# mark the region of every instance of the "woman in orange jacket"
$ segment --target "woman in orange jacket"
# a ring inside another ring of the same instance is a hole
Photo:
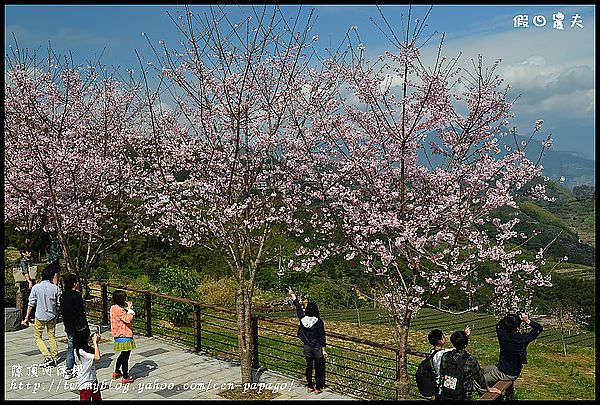
[[[112,378],[115,379],[122,377],[122,383],[125,384],[135,381],[128,375],[128,368],[129,358],[132,350],[137,347],[133,338],[133,332],[131,328],[131,322],[135,313],[132,308],[132,302],[127,300],[126,293],[122,290],[117,290],[113,292],[113,304],[110,309],[111,327],[111,332],[114,339],[114,348],[115,352],[120,352],[116,362],[115,370],[112,374]]]

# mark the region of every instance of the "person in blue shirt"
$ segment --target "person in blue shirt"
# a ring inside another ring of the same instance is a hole
[[[21,322],[25,326],[29,326],[29,316],[35,306],[34,338],[36,344],[44,357],[44,361],[41,365],[45,367],[57,365],[58,357],[57,343],[55,333],[56,320],[60,303],[61,292],[58,286],[59,273],[52,267],[46,266],[42,273],[42,282],[33,286],[29,298],[26,318]],[[50,353],[42,339],[42,332],[46,328],[50,345]]]
[[[500,351],[498,364],[489,365],[484,367],[484,377],[490,388],[499,381],[504,380],[516,380],[519,376],[522,370],[523,364],[527,364],[526,352],[528,344],[535,340],[543,330],[542,325],[530,319],[527,314],[522,313],[518,314],[508,314],[497,323],[496,327],[496,331],[499,343]],[[533,329],[525,333],[518,332],[523,321]]]
[[[324,387],[325,377],[325,361],[328,356],[326,349],[326,341],[324,323],[320,317],[318,306],[314,303],[308,303],[305,309],[301,304],[292,289],[288,286],[288,292],[293,301],[300,322],[298,328],[298,336],[304,344],[304,353],[306,360],[306,368],[307,392],[321,393]],[[316,385],[313,385],[312,374],[314,364]]]

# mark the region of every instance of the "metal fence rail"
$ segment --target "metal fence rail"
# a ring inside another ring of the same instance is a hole
[[[87,317],[108,325],[112,292],[117,289],[126,290],[129,300],[134,302],[135,317],[132,322],[132,329],[147,336],[159,336],[182,344],[195,350],[230,359],[238,359],[237,323],[234,311],[186,299],[169,296],[155,292],[101,283],[99,288],[90,287],[86,294]],[[332,332],[326,332],[329,357],[326,369],[326,386],[333,387],[338,392],[366,399],[397,399],[396,381],[398,373],[399,350],[393,346]],[[254,368],[264,367],[300,379],[304,378],[305,364],[302,344],[296,335],[297,325],[262,316],[252,316],[252,327],[254,338]],[[427,399],[419,395],[414,378],[417,365],[426,354],[421,352],[409,352],[408,367],[411,380],[411,397],[415,399]]]
[[[186,299],[174,297],[151,291],[100,283],[100,288],[89,287],[86,293],[86,309],[88,318],[99,322],[105,325],[109,324],[110,297],[115,289],[126,290],[129,300],[134,302],[136,315],[132,321],[133,329],[147,336],[159,336],[192,348],[198,353],[203,352],[229,359],[238,360],[238,348],[236,315],[234,311]],[[326,332],[329,357],[326,369],[326,386],[335,387],[335,391],[364,399],[398,400],[396,383],[399,373],[399,350],[394,346],[371,341],[333,332]],[[262,366],[302,380],[304,376],[305,364],[302,344],[296,336],[297,325],[264,316],[253,316],[251,320],[254,337],[254,359],[253,368],[257,369]],[[411,399],[431,399],[422,397],[416,388],[414,377],[418,364],[427,353],[409,351],[408,366],[411,388]],[[480,400],[498,400],[513,399],[513,382],[501,381],[495,385],[502,391],[502,395],[487,393]]]

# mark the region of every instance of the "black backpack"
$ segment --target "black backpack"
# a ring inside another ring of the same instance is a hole
[[[421,395],[428,397],[434,396],[437,393],[438,389],[435,372],[433,364],[433,357],[440,349],[434,351],[425,358],[419,365],[416,372],[416,381],[418,389]]]
[[[454,360],[454,356],[456,349],[443,354],[440,369],[440,373],[441,399],[452,400],[457,400],[466,399],[465,382],[465,377],[464,368],[468,355],[464,353],[462,355],[458,360]],[[445,357],[449,355],[449,359]]]

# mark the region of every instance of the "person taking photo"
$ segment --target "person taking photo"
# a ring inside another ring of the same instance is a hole
[[[527,363],[527,346],[538,337],[543,330],[543,326],[536,322],[530,319],[528,315],[523,313],[508,314],[497,323],[496,328],[500,351],[498,363],[490,365],[484,367],[484,376],[488,386],[492,386],[499,381],[504,380],[516,380],[519,376],[522,370],[523,365]],[[518,330],[523,322],[532,328],[529,332],[522,333]]]

